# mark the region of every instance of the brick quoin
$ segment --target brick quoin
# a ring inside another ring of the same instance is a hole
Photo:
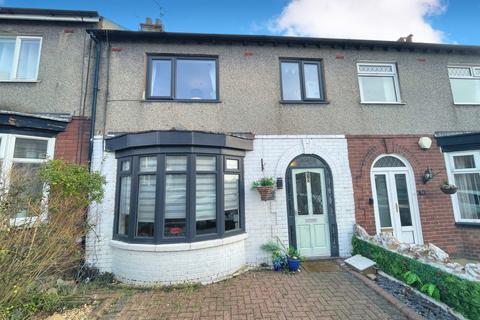
[[[371,234],[376,234],[374,206],[368,202],[372,195],[372,188],[370,178],[371,169],[374,159],[383,154],[396,154],[401,156],[409,162],[414,172],[424,243],[432,243],[440,247],[453,256],[459,256],[471,258],[480,258],[480,230],[476,228],[457,225],[455,223],[451,199],[449,195],[442,193],[439,187],[447,178],[444,158],[434,138],[430,136],[433,142],[431,149],[424,151],[417,145],[420,137],[430,135],[402,135],[388,136],[366,135],[347,136],[350,169],[352,176],[355,204],[355,215],[357,223],[361,225]],[[426,184],[423,183],[423,174],[429,166],[435,175],[433,179]],[[425,191],[424,195],[418,194],[419,191]]]
[[[91,123],[89,118],[76,116],[72,118],[71,122],[67,126],[64,132],[57,135],[55,145],[55,159],[62,159],[68,162],[80,164],[84,164],[88,163],[88,152],[90,128]]]

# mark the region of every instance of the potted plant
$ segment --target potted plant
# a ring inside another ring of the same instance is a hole
[[[259,193],[262,201],[267,201],[269,197],[272,193],[274,189],[274,186],[275,182],[273,177],[265,177],[261,179],[253,182],[252,187],[252,189],[256,189]]]
[[[440,187],[441,191],[446,194],[455,194],[457,192],[458,188],[456,185],[452,184],[449,184],[446,180]]]
[[[301,263],[303,260],[303,256],[301,256],[300,252],[294,248],[290,246],[288,249],[287,258],[288,267],[291,272],[296,272],[299,270]]]
[[[287,270],[291,272],[297,272],[299,269],[304,258],[303,257],[298,250],[291,246],[285,247],[281,241],[277,237],[277,241],[270,241],[260,247],[266,251],[272,253],[272,263],[275,271]]]

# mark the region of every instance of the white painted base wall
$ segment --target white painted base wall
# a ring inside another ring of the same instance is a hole
[[[95,137],[92,164],[93,170],[101,172],[106,178],[105,195],[103,202],[92,205],[89,211],[89,220],[93,230],[87,235],[86,254],[87,263],[103,272],[113,272],[118,279],[124,282],[138,285],[155,284],[172,284],[190,282],[208,283],[224,279],[238,270],[246,264],[256,265],[270,261],[269,256],[259,248],[262,244],[276,237],[288,245],[287,203],[285,188],[276,191],[275,200],[265,202],[261,201],[257,192],[249,188],[253,181],[265,176],[281,177],[285,180],[285,173],[290,162],[296,157],[302,154],[314,154],[325,160],[331,169],[333,178],[335,205],[339,242],[340,256],[349,256],[351,251],[351,238],[355,221],[354,214],[353,188],[348,160],[347,142],[344,136],[255,136],[254,151],[247,152],[244,163],[245,171],[245,214],[247,235],[240,235],[235,237],[189,244],[165,244],[161,245],[127,244],[112,240],[117,162],[114,153],[104,152],[104,137]],[[261,159],[263,159],[264,171],[261,170]]]
[[[289,242],[288,236],[287,203],[285,184],[285,175],[289,164],[296,157],[303,154],[314,154],[323,159],[329,166],[332,172],[336,218],[338,230],[339,250],[340,256],[345,257],[351,255],[351,239],[355,222],[353,189],[348,157],[347,141],[343,135],[334,136],[292,135],[261,135],[255,137],[253,151],[247,153],[244,161],[245,173],[245,188],[246,230],[249,235],[246,246],[247,263],[253,264],[268,263],[271,257],[261,250],[260,246],[268,241],[277,237],[287,246]],[[275,191],[275,200],[265,202],[261,201],[257,191],[250,189],[252,182],[261,178],[271,176],[275,178],[282,177],[284,182],[283,189]],[[261,169],[262,159],[264,166],[263,173]]]

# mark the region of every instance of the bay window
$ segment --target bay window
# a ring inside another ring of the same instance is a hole
[[[40,56],[42,39],[41,37],[19,36],[15,37],[6,36],[0,36],[0,81],[35,81],[37,78]]]
[[[200,149],[193,153],[190,148],[170,147],[164,149],[160,148],[153,152],[144,152],[140,149],[127,151],[118,155],[117,192],[114,239],[130,242],[155,243],[189,242],[219,238],[244,231],[243,206],[243,158],[236,155],[231,156],[224,154],[225,150],[211,148]]]
[[[12,223],[15,224],[21,223],[27,219],[39,213],[41,210],[32,210],[36,205],[40,209],[41,202],[46,196],[45,186],[38,177],[38,170],[42,164],[53,157],[54,147],[54,138],[49,138],[10,134],[0,134],[0,159],[1,177],[2,185],[9,194],[10,204],[17,215]]]
[[[455,218],[457,222],[477,223],[480,224],[480,150],[470,151],[452,152],[446,153],[448,173],[450,183],[454,183],[458,188],[457,192],[453,196],[453,202]]]

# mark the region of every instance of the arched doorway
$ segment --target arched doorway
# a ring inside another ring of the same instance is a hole
[[[332,176],[330,169],[324,160],[314,155],[307,155],[303,154],[291,161],[288,167],[286,175],[289,237],[290,244],[296,248],[305,256],[309,258],[331,256],[338,256],[338,236],[335,213]]]
[[[374,161],[371,171],[372,195],[373,193],[376,228],[377,233],[385,233],[394,235],[401,243],[412,243],[423,244],[423,239],[421,229],[417,198],[415,188],[415,182],[413,172],[408,162],[400,157],[395,155],[382,155]]]

